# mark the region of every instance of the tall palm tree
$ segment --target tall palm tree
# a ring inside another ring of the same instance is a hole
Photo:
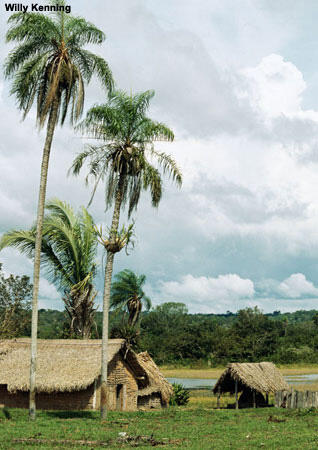
[[[30,407],[29,411],[31,419],[35,419],[35,384],[37,341],[38,299],[42,230],[49,160],[54,131],[59,119],[62,126],[68,113],[72,122],[77,120],[82,113],[84,101],[84,84],[89,82],[93,74],[97,75],[103,86],[109,90],[113,89],[113,80],[108,64],[100,57],[84,48],[85,44],[101,44],[105,39],[104,33],[83,18],[71,16],[62,10],[50,16],[38,13],[14,13],[8,20],[10,27],[6,36],[7,42],[18,42],[17,46],[11,51],[5,63],[5,77],[13,79],[11,94],[16,96],[19,109],[23,110],[23,118],[27,115],[33,104],[37,99],[37,121],[40,128],[47,124],[46,137],[42,157],[40,183],[37,212],[36,241],[34,256],[33,292],[32,305],[32,326],[30,380]],[[64,0],[56,0],[53,4],[64,5]]]
[[[87,183],[92,176],[95,181],[90,202],[93,198],[99,182],[105,181],[105,191],[106,209],[114,203],[113,215],[108,239],[104,241],[107,254],[105,273],[103,301],[103,329],[102,352],[101,385],[101,417],[106,419],[107,411],[106,403],[107,385],[107,354],[108,332],[108,317],[114,256],[124,246],[118,229],[121,209],[128,203],[128,217],[136,209],[142,190],[150,190],[153,207],[158,207],[162,194],[162,174],[168,174],[180,187],[182,182],[182,175],[173,158],[163,152],[159,152],[154,149],[154,142],[159,140],[172,141],[174,137],[173,132],[163,124],[152,120],[146,116],[150,101],[154,95],[154,91],[147,91],[133,95],[129,95],[122,91],[115,91],[110,97],[108,103],[95,106],[89,110],[85,119],[80,125],[80,129],[92,137],[103,141],[102,145],[88,146],[86,150],[77,156],[71,168],[73,174],[78,175],[85,161],[89,162],[88,167]],[[156,160],[161,172],[147,159],[147,155]]]
[[[69,204],[54,198],[45,205],[48,212],[43,218],[43,232],[41,248],[41,261],[48,280],[54,283],[59,291],[64,295],[63,299],[70,321],[70,333],[85,339],[90,337],[92,327],[95,323],[94,318],[95,309],[94,300],[97,294],[93,285],[93,280],[96,273],[96,263],[97,241],[93,231],[94,223],[92,218],[84,207],[77,215]],[[6,247],[12,247],[18,249],[29,258],[33,258],[36,242],[36,225],[29,230],[12,230],[4,234],[0,241],[0,250]]]
[[[110,308],[115,310],[128,311],[128,326],[134,327],[138,321],[143,304],[148,312],[151,307],[151,302],[150,298],[146,296],[143,290],[143,286],[146,280],[146,275],[141,275],[139,276],[130,270],[126,269],[115,275],[115,279],[112,283],[111,288],[111,293]]]

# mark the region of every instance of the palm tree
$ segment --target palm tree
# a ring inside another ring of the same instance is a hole
[[[163,124],[152,120],[145,115],[150,102],[154,95],[154,91],[147,91],[133,95],[129,95],[122,91],[116,91],[111,94],[108,103],[95,106],[88,111],[86,118],[80,125],[80,129],[92,137],[103,141],[102,145],[92,145],[76,157],[71,168],[73,174],[78,175],[85,161],[88,161],[89,167],[86,182],[92,177],[95,181],[90,202],[93,198],[99,181],[105,181],[105,191],[106,209],[114,203],[113,215],[108,239],[104,241],[107,254],[105,272],[103,302],[103,329],[101,383],[101,417],[106,419],[107,369],[108,317],[114,256],[123,246],[122,234],[118,233],[118,229],[121,209],[128,205],[128,217],[136,209],[142,190],[150,190],[153,207],[158,207],[162,193],[162,174],[168,174],[180,187],[182,182],[182,175],[175,162],[170,156],[154,149],[154,141],[172,141],[174,137],[173,132]],[[147,154],[158,163],[162,173],[147,160]]]
[[[111,286],[111,293],[110,308],[119,311],[128,312],[128,326],[134,327],[138,321],[143,304],[148,312],[151,307],[151,302],[150,298],[146,296],[142,288],[146,280],[146,275],[141,275],[139,276],[130,270],[126,269],[117,274]]]
[[[70,205],[57,199],[53,199],[46,204],[46,208],[49,213],[44,216],[43,225],[43,233],[41,249],[41,261],[48,280],[54,283],[62,294],[65,307],[70,319],[70,333],[85,339],[90,338],[92,326],[95,325],[94,318],[95,309],[94,300],[97,294],[93,285],[93,280],[96,273],[96,261],[97,241],[93,231],[94,223],[92,218],[84,207],[77,215]],[[33,258],[34,254],[36,237],[36,225],[29,230],[12,230],[4,234],[0,241],[0,250],[6,247],[12,247],[18,249],[29,258]]]
[[[69,110],[71,122],[76,121],[82,113],[84,101],[84,84],[89,82],[93,74],[97,75],[106,89],[111,90],[113,86],[112,76],[108,64],[100,57],[83,48],[87,44],[101,44],[105,39],[103,32],[82,18],[69,15],[62,10],[51,16],[38,13],[14,13],[8,20],[10,27],[6,35],[7,42],[15,42],[19,43],[10,53],[5,63],[5,77],[13,79],[11,94],[16,96],[19,109],[23,110],[23,118],[27,115],[33,104],[37,99],[37,121],[40,128],[47,122],[47,132],[42,157],[36,228],[36,240],[34,256],[33,293],[32,302],[32,327],[30,381],[30,402],[29,411],[31,419],[35,419],[35,382],[37,343],[38,299],[42,230],[49,160],[54,131],[59,119],[62,126]],[[56,0],[53,4],[64,5],[64,0]]]

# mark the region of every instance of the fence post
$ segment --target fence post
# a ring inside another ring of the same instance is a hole
[[[290,408],[295,408],[295,392],[293,388],[291,391],[291,397]]]
[[[298,396],[299,398],[297,407],[299,408],[303,408],[304,406],[304,392],[299,391],[298,394]]]

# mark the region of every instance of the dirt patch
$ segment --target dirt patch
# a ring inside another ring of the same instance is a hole
[[[59,446],[90,446],[109,447],[110,445],[115,446],[128,445],[132,447],[136,447],[141,446],[147,444],[154,447],[157,446],[162,446],[170,444],[174,444],[176,445],[181,444],[181,440],[169,440],[168,438],[164,438],[159,440],[153,437],[153,435],[149,436],[143,436],[141,435],[133,436],[123,432],[124,433],[119,433],[119,437],[116,439],[110,439],[105,441],[97,440],[92,441],[88,440],[57,439],[47,439],[34,437],[14,439],[12,443],[22,443],[28,445],[38,445],[47,444]]]

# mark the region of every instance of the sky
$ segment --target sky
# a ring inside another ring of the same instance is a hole
[[[174,157],[183,173],[183,187],[179,189],[166,179],[164,194],[158,209],[152,209],[149,194],[143,195],[135,216],[136,247],[128,256],[123,252],[115,257],[114,273],[126,268],[147,276],[146,292],[155,305],[169,301],[184,302],[192,313],[222,313],[256,305],[265,312],[318,309],[318,36],[316,29],[318,6],[317,1],[268,0],[139,0],[71,0],[72,14],[83,16],[103,30],[107,38],[103,45],[92,49],[108,61],[118,88],[133,92],[155,89],[156,94],[148,114],[153,118],[166,123],[175,133],[174,143],[158,143],[156,148],[169,153]],[[0,234],[13,228],[26,229],[33,223],[36,210],[42,148],[46,132],[36,130],[34,108],[23,122],[10,91],[10,81],[4,79],[0,74],[0,168]],[[67,172],[75,156],[83,147],[86,141],[67,124],[55,132],[49,171],[47,198],[57,197],[70,203],[76,209],[88,203],[91,191],[84,185],[84,176],[67,178]],[[32,262],[15,250],[5,249],[0,254],[5,273],[32,275]],[[41,274],[40,307],[63,309],[61,294]],[[109,224],[112,211],[105,211],[102,185],[89,209],[97,224]],[[2,0],[0,14],[0,58],[2,64],[12,46],[4,43],[8,16]],[[86,91],[86,110],[94,104],[106,102],[106,95],[94,79]],[[100,252],[96,287],[101,292],[104,261]],[[122,214],[121,224],[129,223],[126,215]]]

